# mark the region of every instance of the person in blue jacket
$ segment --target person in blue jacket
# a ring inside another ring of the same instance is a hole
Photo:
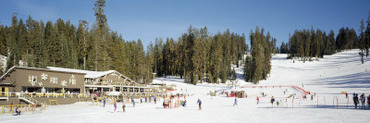
[[[202,102],[199,98],[197,102],[199,105],[199,110],[203,109],[201,108]]]
[[[237,98],[235,98],[233,106],[238,105],[237,102]]]

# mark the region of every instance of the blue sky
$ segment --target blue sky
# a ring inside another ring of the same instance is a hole
[[[278,40],[278,45],[283,41],[287,42],[289,34],[293,34],[296,29],[310,29],[312,25],[316,29],[318,28],[328,32],[333,29],[337,33],[340,27],[352,27],[358,32],[361,19],[367,19],[370,11],[370,0],[289,0],[261,0],[257,1],[241,0],[136,0],[107,0],[106,3],[105,13],[107,16],[109,27],[123,36],[124,40],[136,40],[140,38],[146,46],[157,38],[161,38],[172,37],[176,40],[183,33],[187,32],[187,28],[191,25],[198,28],[206,26],[212,35],[220,31],[222,32],[228,29],[239,34],[243,33],[248,36],[251,30],[255,30],[256,26],[262,27]],[[76,26],[79,20],[87,20],[90,26],[94,23],[95,19],[93,8],[95,0],[7,0],[1,1],[0,14],[0,23],[4,25],[11,25],[11,17],[14,12],[17,12],[19,17],[26,21],[29,15],[36,20],[42,20],[45,22],[50,20],[54,22],[59,18],[66,20],[70,20]],[[249,38],[245,41],[249,44]]]

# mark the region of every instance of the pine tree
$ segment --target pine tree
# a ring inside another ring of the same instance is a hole
[[[106,46],[104,42],[107,30],[107,22],[106,15],[104,14],[105,0],[99,0],[95,2],[95,6],[94,8],[96,19],[96,25],[97,27],[95,31],[96,31],[95,46],[95,71],[100,70],[107,70],[107,57]]]
[[[14,66],[18,65],[17,60],[17,58],[19,54],[19,52],[17,44],[17,40],[18,26],[17,15],[15,12],[12,17],[12,25],[7,33],[7,39],[6,37],[9,52],[10,52],[8,57],[7,66],[7,70]]]
[[[364,56],[366,55],[365,51],[366,53],[366,47],[367,49],[366,45],[366,41],[365,41],[366,39],[364,30],[365,28],[364,24],[364,20],[362,19],[360,23],[361,23],[360,28],[360,35],[359,48],[361,52],[360,51],[361,63],[364,64]]]
[[[7,47],[6,42],[6,34],[5,27],[2,25],[0,25],[0,55],[7,55],[7,51],[6,48]]]
[[[369,55],[370,41],[370,12],[369,14],[367,22],[367,25],[365,34],[366,46],[365,50],[366,52],[366,57],[370,56]]]

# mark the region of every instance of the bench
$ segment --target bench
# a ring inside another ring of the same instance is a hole
[[[49,100],[50,105],[57,105],[58,104],[58,100]]]

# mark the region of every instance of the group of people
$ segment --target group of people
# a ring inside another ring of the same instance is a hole
[[[21,111],[19,106],[15,106],[17,107],[14,109],[15,114],[13,114],[14,116],[21,115]],[[14,105],[12,101],[9,107],[10,109],[10,113],[13,109],[13,107]]]
[[[360,108],[358,109],[365,109],[365,101],[367,97],[368,109],[370,109],[370,93],[369,96],[366,97],[364,93],[361,94],[359,98],[358,95],[359,94],[353,93],[353,101],[355,105],[355,109],[357,109],[357,107],[360,103],[360,101],[362,105],[358,107]]]

